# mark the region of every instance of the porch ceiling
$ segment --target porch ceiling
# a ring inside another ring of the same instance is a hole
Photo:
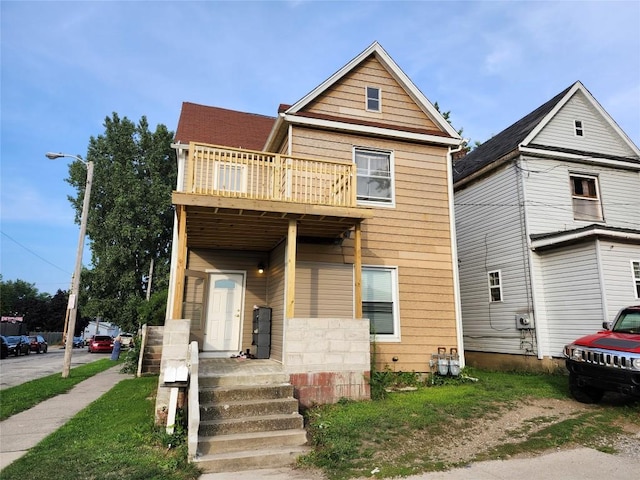
[[[211,205],[211,198],[203,199],[207,206],[198,205],[197,195],[173,193],[174,204],[186,205],[187,244],[191,248],[208,248],[269,251],[287,237],[289,220],[293,219],[297,221],[299,239],[312,238],[316,241],[323,242],[339,241],[347,231],[363,220],[372,216],[370,209],[350,208],[336,208],[293,204],[284,202],[272,202],[247,201],[243,199],[216,199],[217,205]]]

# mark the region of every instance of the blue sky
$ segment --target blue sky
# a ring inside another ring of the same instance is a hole
[[[67,184],[68,164],[65,160],[48,161],[44,155],[47,150],[85,156],[90,137],[104,133],[103,122],[113,111],[136,122],[145,114],[152,129],[160,123],[175,131],[182,102],[186,101],[275,116],[279,104],[296,102],[376,40],[431,101],[450,111],[453,125],[474,142],[486,140],[580,79],[637,146],[640,142],[640,1],[565,2],[328,2],[220,2],[136,1],[35,2],[2,0],[1,5],[1,115],[0,268],[4,281],[22,279],[49,293],[70,287],[79,229],[67,196],[76,194]]]

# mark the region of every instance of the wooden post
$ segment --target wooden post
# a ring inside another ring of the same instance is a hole
[[[287,244],[286,275],[286,318],[293,318],[295,314],[295,287],[296,253],[297,231],[297,224],[296,220],[289,220]]]
[[[363,314],[362,303],[362,263],[361,240],[361,223],[357,223],[355,227],[354,250],[355,287],[355,318],[362,318]]]
[[[176,211],[178,219],[178,256],[175,275],[175,286],[172,319],[179,319],[182,315],[182,306],[184,295],[184,289],[187,249],[187,243],[186,220],[187,222],[186,206],[182,205],[178,205]]]

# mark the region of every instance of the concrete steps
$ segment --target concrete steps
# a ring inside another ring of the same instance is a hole
[[[142,373],[145,374],[159,374],[162,354],[163,342],[163,326],[153,326],[151,327],[147,327],[146,342],[143,354]]]
[[[298,402],[293,396],[293,386],[287,383],[288,378],[278,365],[248,361],[244,367],[228,363],[225,368],[216,368],[216,362],[200,359],[199,377],[200,423],[199,429],[198,454],[194,460],[203,471],[208,473],[241,471],[258,468],[274,468],[293,464],[298,456],[308,451],[302,417],[298,411]]]

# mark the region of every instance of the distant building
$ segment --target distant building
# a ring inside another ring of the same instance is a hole
[[[102,322],[98,320],[94,320],[89,322],[89,324],[85,328],[82,335],[85,340],[90,338],[95,335],[108,335],[113,337],[117,336],[121,329],[116,325],[109,322]]]

